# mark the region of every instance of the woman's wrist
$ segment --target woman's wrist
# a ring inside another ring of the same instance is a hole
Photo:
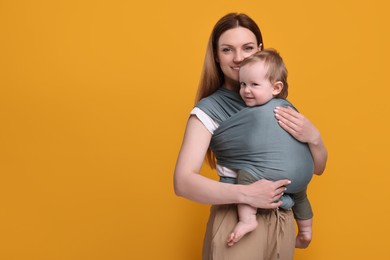
[[[308,144],[314,146],[318,146],[322,144],[322,138],[320,133],[316,128],[315,131],[312,135],[312,138],[309,139]]]
[[[235,195],[234,202],[232,203],[241,204],[248,204],[249,201],[248,198],[246,191],[246,189],[245,185],[241,185],[237,184],[231,186]]]

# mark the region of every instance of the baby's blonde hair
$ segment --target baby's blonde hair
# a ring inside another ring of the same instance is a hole
[[[286,67],[282,58],[276,50],[271,48],[267,48],[262,50],[255,53],[243,60],[240,66],[241,68],[248,64],[251,64],[256,62],[263,61],[268,71],[267,70],[266,76],[272,84],[273,84],[279,81],[283,83],[283,87],[280,93],[274,97],[286,99],[288,95],[288,86],[287,77],[288,73]]]

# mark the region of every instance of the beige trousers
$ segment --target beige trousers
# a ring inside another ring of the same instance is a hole
[[[258,225],[257,229],[250,233],[245,235],[239,242],[231,247],[227,246],[226,242],[229,235],[238,221],[237,210],[237,205],[217,205],[211,207],[210,217],[208,222],[204,241],[202,259],[207,260],[289,260],[293,259],[295,244],[295,235],[296,235],[294,218],[291,210],[284,210],[280,209],[270,210],[259,210],[257,216]]]

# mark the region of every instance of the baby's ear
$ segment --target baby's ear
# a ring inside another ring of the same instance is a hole
[[[278,95],[282,90],[284,86],[282,82],[280,81],[278,81],[274,83],[273,88],[273,92],[272,92],[274,96]]]

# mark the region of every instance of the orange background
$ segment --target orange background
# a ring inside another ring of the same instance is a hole
[[[289,71],[290,100],[320,129],[329,151],[328,167],[324,175],[313,179],[309,192],[315,213],[313,242],[308,250],[296,250],[296,259],[390,259],[388,244],[390,214],[388,210],[390,184],[388,157],[389,137],[388,76],[390,21],[387,1],[282,1],[177,1],[8,1],[0,0],[0,259],[73,259],[164,259],[193,260],[200,259],[201,244],[209,207],[177,197],[173,194],[172,176],[186,121],[192,107],[208,37],[213,25],[222,15],[232,11],[245,12],[255,19],[261,27],[266,46],[278,49],[284,58]],[[215,173],[204,167],[203,174],[215,178]]]

